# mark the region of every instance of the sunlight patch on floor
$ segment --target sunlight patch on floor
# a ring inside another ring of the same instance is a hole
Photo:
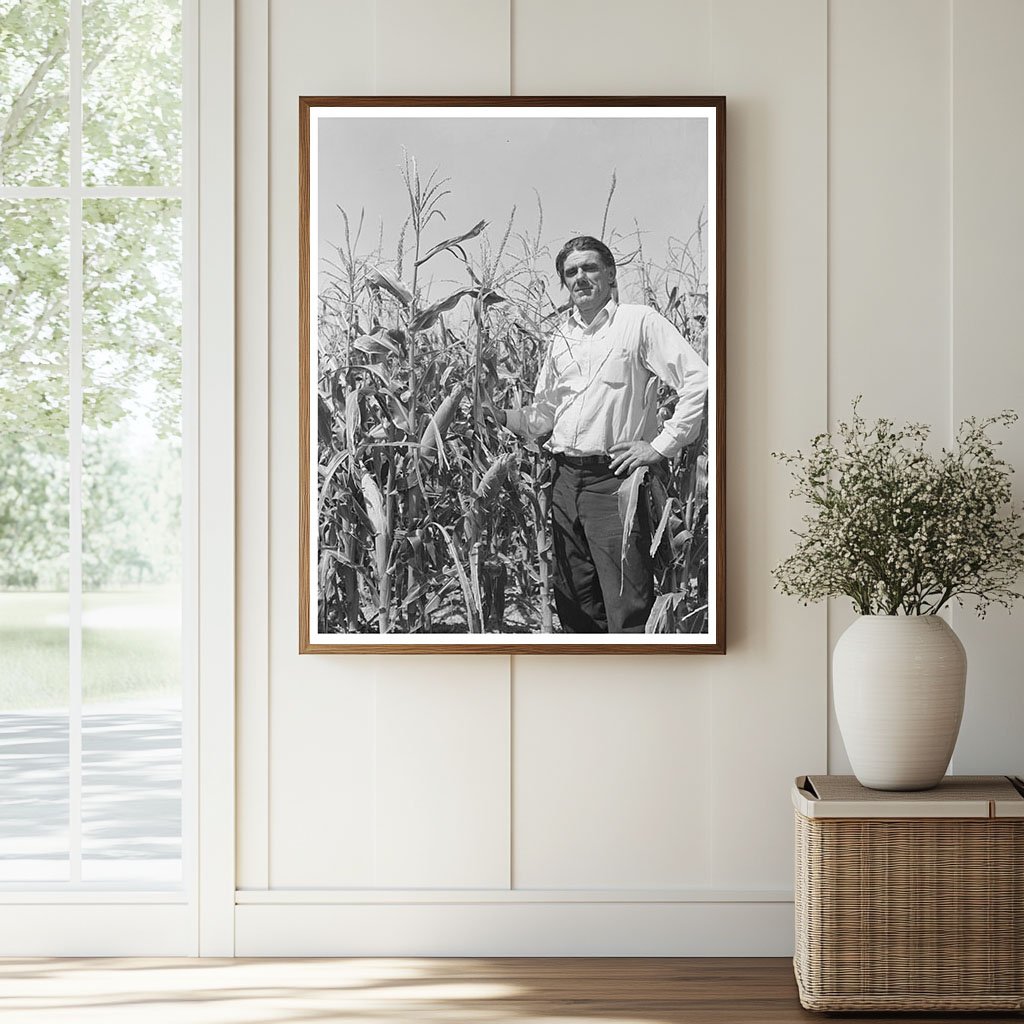
[[[307,1024],[342,1021],[352,1024],[503,1024],[659,1024],[659,1016],[593,1014],[594,1003],[574,1013],[573,1000],[558,1001],[540,985],[509,983],[485,961],[410,959],[326,959],[264,960],[113,958],[97,959],[27,959],[0,960],[0,1019],[5,1024]]]

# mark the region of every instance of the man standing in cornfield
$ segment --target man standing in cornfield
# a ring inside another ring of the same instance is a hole
[[[550,434],[547,445],[554,458],[552,508],[555,569],[555,604],[563,631],[575,633],[643,633],[655,598],[650,524],[645,502],[631,503],[638,515],[620,513],[620,490],[635,471],[665,464],[698,436],[704,411],[708,377],[707,365],[668,320],[649,306],[617,303],[616,262],[608,246],[592,236],[578,236],[565,243],[554,261],[561,284],[570,291],[570,313],[554,332],[538,380],[533,403],[522,408],[489,410],[498,423],[530,441]],[[676,393],[675,409],[663,423],[658,416],[658,381]]]

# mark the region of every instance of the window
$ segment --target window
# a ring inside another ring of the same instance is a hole
[[[181,416],[190,349],[185,325],[185,266],[193,245],[183,149],[183,6],[180,0],[0,0],[0,883],[6,886],[179,888],[183,885],[183,775],[193,638],[187,608],[195,561],[189,543],[192,429]]]

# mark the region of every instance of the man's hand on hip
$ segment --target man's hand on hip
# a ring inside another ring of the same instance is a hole
[[[621,476],[629,474],[641,466],[649,466],[654,465],[662,461],[664,456],[649,443],[645,441],[640,440],[631,442],[622,442],[612,445],[610,449],[612,456],[610,467],[616,474]]]

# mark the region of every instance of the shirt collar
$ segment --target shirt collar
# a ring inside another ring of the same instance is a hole
[[[614,297],[610,297],[607,302],[595,316],[590,324],[586,324],[579,315],[579,311],[573,306],[570,316],[570,322],[579,327],[586,333],[593,333],[612,319],[617,308],[617,303]]]

